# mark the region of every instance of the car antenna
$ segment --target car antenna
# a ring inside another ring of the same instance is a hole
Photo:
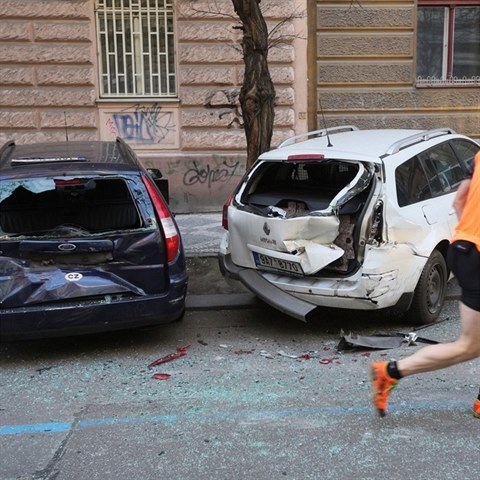
[[[65,128],[66,142],[70,141],[69,140],[68,137],[68,131],[67,120],[66,111],[64,111]]]
[[[319,104],[322,116],[322,118],[326,134],[327,140],[328,142],[327,147],[333,147],[333,145],[331,144],[326,123],[323,109],[320,96],[319,97]]]

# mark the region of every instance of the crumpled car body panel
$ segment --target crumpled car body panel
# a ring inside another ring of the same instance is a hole
[[[331,202],[323,211],[324,215],[318,215],[319,210],[307,211],[296,208],[293,215],[283,214],[278,209],[261,212],[244,204],[244,191],[248,189],[248,184],[239,189],[234,206],[228,209],[228,228],[220,247],[220,262],[227,255],[238,268],[255,269],[267,281],[286,293],[313,305],[364,310],[375,310],[397,305],[404,295],[412,295],[429,255],[439,242],[451,236],[454,218],[447,221],[444,215],[439,215],[432,204],[437,205],[445,211],[452,202],[454,193],[424,202],[423,206],[416,205],[402,209],[389,197],[384,195],[385,186],[375,180],[367,187],[368,174],[356,175],[357,180],[362,177],[361,189],[354,181],[347,185],[336,199],[347,198],[347,202],[359,195],[364,195],[364,214],[357,212],[342,215],[340,207]],[[279,263],[262,264],[253,252],[288,262],[296,262],[302,269],[293,273],[277,267]],[[335,269],[329,268],[342,258],[357,262],[357,268],[346,272],[340,268]],[[375,229],[381,231],[382,241],[376,241]],[[376,209],[383,214],[376,219]],[[286,198],[289,194],[288,187],[283,194]]]
[[[0,180],[0,340],[50,337],[98,332],[156,324],[174,321],[183,315],[188,280],[182,244],[179,237],[179,254],[171,261],[167,261],[167,249],[157,213],[137,169],[132,172],[96,173],[88,172],[69,176],[52,174],[51,176]]]
[[[339,222],[336,217],[316,217],[310,216],[287,219],[271,218],[264,218],[237,210],[232,212],[231,235],[233,258],[234,262],[245,267],[256,268],[254,252],[272,256],[300,264],[305,274],[314,273],[341,256],[344,251],[333,243],[338,234]],[[244,228],[247,222],[249,227]]]

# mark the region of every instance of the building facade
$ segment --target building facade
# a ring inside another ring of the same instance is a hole
[[[480,138],[480,1],[464,0],[354,0],[323,1],[316,1],[317,9],[308,13],[316,15],[315,75],[317,82],[310,95],[316,91],[328,124],[355,124],[362,128],[394,127],[427,129],[449,127],[461,133]],[[320,115],[316,124],[321,125]]]
[[[171,206],[176,213],[218,211],[245,170],[245,138],[238,98],[243,76],[243,60],[239,45],[242,35],[230,0],[0,0],[0,141],[14,140],[19,143],[34,141],[111,139],[121,135],[135,149],[145,166],[160,169],[169,182]],[[276,91],[276,111],[273,147],[288,136],[327,126],[355,124],[361,128],[393,127],[432,128],[447,126],[480,139],[480,1],[406,0],[262,0],[261,5],[273,38],[268,60]]]

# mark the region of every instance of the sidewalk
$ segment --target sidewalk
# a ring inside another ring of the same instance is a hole
[[[189,274],[189,282],[186,306],[188,310],[235,309],[254,308],[263,305],[254,295],[239,282],[224,278],[219,269],[217,257],[219,246],[224,232],[221,213],[198,213],[196,214],[177,214],[175,218],[181,232],[186,256],[187,269]]]
[[[194,214],[177,214],[175,218],[181,232],[187,259],[187,266],[190,278],[189,283],[189,294],[187,298],[187,308],[193,309],[230,308],[249,308],[263,304],[241,284],[237,282],[225,279],[220,273],[217,261],[217,255],[222,236],[224,232],[221,213],[196,213]],[[459,298],[460,290],[455,279],[449,281],[446,300],[454,300]]]
[[[202,256],[217,256],[219,245],[224,232],[222,225],[222,213],[197,213],[195,214],[179,214],[174,217],[180,229],[184,245],[185,252],[187,257]]]

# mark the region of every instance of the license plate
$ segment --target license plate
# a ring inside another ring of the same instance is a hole
[[[253,252],[255,263],[257,267],[264,268],[279,270],[285,272],[298,275],[303,275],[303,270],[300,264],[298,263],[269,256],[255,252]]]

